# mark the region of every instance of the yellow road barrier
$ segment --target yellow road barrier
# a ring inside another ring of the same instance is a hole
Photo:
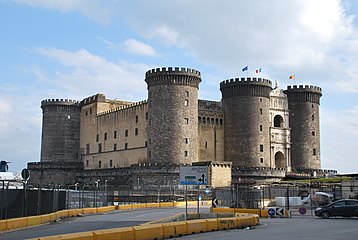
[[[168,238],[181,237],[187,234],[187,226],[186,222],[182,221],[180,222],[171,222],[162,224],[163,228],[163,235],[164,239]]]
[[[102,230],[93,231],[93,240],[101,240],[116,239],[135,240],[134,229],[131,227],[127,227],[123,228],[119,228]]]
[[[144,225],[138,226],[133,227],[134,231],[135,239],[138,240],[148,240],[159,239],[163,239],[163,226],[160,224],[152,224],[148,225]]]

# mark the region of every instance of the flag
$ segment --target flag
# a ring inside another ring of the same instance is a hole
[[[294,79],[295,77],[295,75],[291,75],[290,74],[289,79]]]
[[[247,71],[248,71],[248,66],[245,66],[242,70],[242,72]]]
[[[261,68],[257,69],[256,68],[256,73],[260,73],[261,72]]]

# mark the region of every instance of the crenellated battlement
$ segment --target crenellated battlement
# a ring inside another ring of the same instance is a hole
[[[96,102],[101,101],[105,101],[106,99],[105,95],[101,93],[94,95],[86,98],[84,99],[80,102],[81,106]]]
[[[287,91],[300,91],[300,92],[304,91],[311,92],[322,93],[322,89],[320,87],[309,85],[292,85],[287,87]]]
[[[220,83],[220,89],[222,93],[222,97],[223,99],[240,96],[246,96],[265,97],[269,98],[269,95],[272,90],[272,83],[269,79],[258,78],[244,77],[242,78],[238,78],[225,80]]]
[[[184,68],[174,67],[176,68],[168,67],[168,68],[164,67],[162,68],[158,68],[147,71],[145,81],[148,85],[148,87],[162,85],[178,85],[189,86],[193,87],[198,88],[201,81],[201,76],[200,72],[194,69],[188,68]]]
[[[141,107],[142,106],[146,104],[147,104],[147,100],[143,100],[143,101],[132,103],[128,105],[122,106],[121,106],[117,108],[102,112],[98,113],[97,116],[100,116],[108,114],[115,112],[126,110],[133,108]]]
[[[46,99],[42,101],[41,102],[41,106],[50,105],[70,105],[68,106],[72,105],[79,106],[79,104],[80,102],[76,100],[66,99]]]
[[[239,78],[229,79],[225,80],[220,83],[220,87],[222,87],[234,85],[245,85],[249,84],[258,85],[263,85],[271,87],[272,85],[272,81],[267,79],[262,78],[258,78],[254,77],[253,78],[249,77],[241,77],[243,78]]]
[[[166,74],[182,74],[195,76],[200,78],[201,75],[199,71],[194,69],[189,68],[185,68],[181,67],[182,68],[176,67],[171,67],[165,68],[167,67],[161,67],[163,68],[158,68],[152,69],[146,72],[146,77],[148,77],[152,75],[156,75],[161,74],[159,75]]]

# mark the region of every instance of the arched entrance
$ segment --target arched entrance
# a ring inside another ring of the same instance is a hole
[[[284,168],[286,167],[284,154],[283,153],[279,151],[279,153],[278,151],[275,155],[275,164],[276,168]]]
[[[274,127],[283,127],[283,119],[281,115],[276,115],[274,118]]]

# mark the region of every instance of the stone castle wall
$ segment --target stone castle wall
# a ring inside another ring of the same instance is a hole
[[[270,125],[269,116],[269,95],[271,91],[271,81],[259,78],[243,78],[227,80],[220,83],[220,89],[222,93],[225,123],[224,138],[224,147],[225,161],[233,162],[233,166],[258,167],[270,167],[270,148],[269,129]]]
[[[147,72],[145,80],[148,86],[148,113],[149,117],[148,134],[148,163],[190,163],[198,161],[197,143],[198,141],[198,88],[201,81],[200,72],[192,69],[182,68],[163,68],[161,69],[154,69]]]
[[[297,170],[312,169],[321,169],[320,152],[320,137],[319,110],[320,98],[322,95],[321,88],[313,86],[301,86],[289,86],[285,93],[287,94],[289,106],[290,114],[291,139],[292,143],[292,167]]]

